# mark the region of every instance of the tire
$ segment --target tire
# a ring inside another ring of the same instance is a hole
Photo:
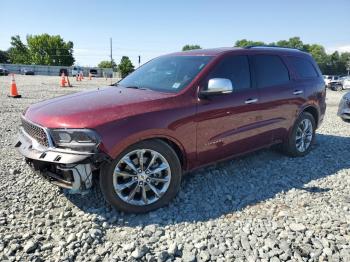
[[[314,142],[315,138],[315,133],[316,125],[314,117],[309,113],[307,112],[303,112],[298,118],[295,122],[286,142],[283,144],[284,152],[288,155],[294,157],[299,157],[307,155],[310,151]],[[312,135],[311,139],[306,135],[302,136],[304,138],[298,139],[296,138],[300,136],[300,132],[302,128],[303,123],[307,123],[311,124],[310,130],[310,134]],[[300,145],[301,140],[305,141],[309,141],[309,143],[304,142],[304,144],[306,148],[302,152],[301,147],[297,146]],[[299,126],[301,128],[300,130],[298,130]],[[306,147],[307,143],[309,145]]]
[[[174,150],[166,143],[160,140],[156,139],[154,140],[148,140],[137,143],[124,150],[117,158],[110,163],[105,165],[101,168],[100,179],[100,184],[101,190],[107,202],[117,209],[130,213],[143,213],[151,211],[167,205],[176,195],[180,188],[182,173],[181,165],[178,157]],[[162,171],[154,173],[151,172],[162,169]],[[145,164],[141,167],[140,162]],[[158,197],[155,192],[160,193]],[[145,174],[150,171],[149,175]],[[142,167],[143,171],[139,171]],[[167,182],[159,182],[162,180]]]

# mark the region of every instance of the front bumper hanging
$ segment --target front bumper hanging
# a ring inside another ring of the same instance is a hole
[[[38,144],[36,140],[32,138],[21,128],[17,139],[15,145],[20,154],[24,156],[28,164],[43,177],[52,183],[60,187],[68,189],[73,193],[81,192],[92,187],[92,181],[93,159],[97,159],[97,154],[92,153],[72,152],[69,150],[64,150],[44,147]]]

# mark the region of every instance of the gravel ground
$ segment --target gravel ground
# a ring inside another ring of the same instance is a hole
[[[0,260],[21,261],[135,261],[286,261],[350,261],[350,138],[350,126],[336,116],[337,106],[342,94],[331,91],[327,94],[327,113],[323,124],[317,133],[317,141],[311,153],[303,158],[291,159],[272,150],[263,150],[244,157],[225,162],[193,172],[184,178],[180,194],[168,207],[143,215],[124,214],[113,210],[104,201],[98,188],[85,195],[70,195],[36,176],[27,166],[13,147],[13,140],[16,134],[21,113],[27,106],[40,100],[107,84],[105,79],[86,80],[78,84],[72,80],[74,88],[58,88],[59,77],[19,76],[15,79],[23,99],[12,99],[7,97],[10,77],[0,77],[0,111],[1,115],[0,132]]]

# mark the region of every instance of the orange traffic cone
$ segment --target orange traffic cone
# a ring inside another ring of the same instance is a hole
[[[79,75],[79,81],[82,81],[83,77],[83,74],[81,72]]]
[[[66,82],[64,73],[62,73],[61,76],[60,86],[63,87],[65,87]]]
[[[11,74],[12,77],[11,82],[10,91],[10,95],[8,95],[9,97],[16,98],[21,98],[21,95],[18,94],[17,88],[14,76],[14,74]]]
[[[72,85],[70,83],[68,76],[67,77],[66,83],[68,84],[68,87],[72,87]]]

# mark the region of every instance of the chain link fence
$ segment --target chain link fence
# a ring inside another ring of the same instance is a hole
[[[0,64],[0,68],[1,67],[9,71],[9,73],[20,74],[24,71],[22,70],[27,70],[33,71],[35,75],[36,75],[59,76],[60,74],[61,69],[65,69],[67,70],[69,75],[71,76],[72,75],[72,71],[75,66],[68,67],[66,66],[54,66],[38,65],[34,65],[12,64]],[[88,76],[90,69],[93,69],[97,71],[97,76],[100,77],[104,77],[108,76],[109,77],[113,75],[113,73],[112,69],[108,68],[103,68],[105,69],[93,67],[78,67],[80,71],[81,70],[82,70],[84,75]]]

